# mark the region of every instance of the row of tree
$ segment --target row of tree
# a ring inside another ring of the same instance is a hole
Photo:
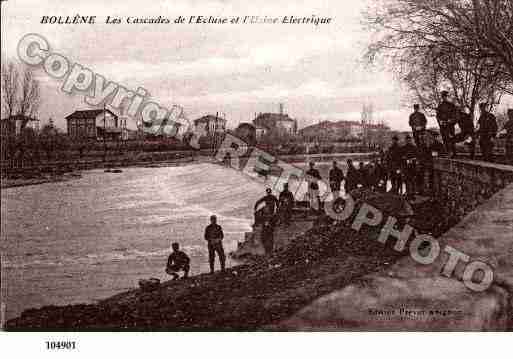
[[[479,102],[488,102],[492,107],[498,103],[504,94],[513,95],[513,0],[380,0],[365,11],[364,24],[372,33],[366,56],[367,62],[374,64],[379,61],[394,72],[398,78],[407,88],[415,101],[419,102],[428,112],[433,112],[440,100],[440,91],[444,89],[449,91],[457,105],[474,116]]]

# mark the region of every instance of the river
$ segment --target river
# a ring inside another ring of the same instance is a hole
[[[227,253],[233,250],[251,228],[254,201],[264,194],[264,186],[235,170],[205,163],[173,167],[149,168],[125,168],[122,173],[105,173],[101,170],[84,171],[82,178],[65,182],[51,183],[2,190],[1,203],[1,296],[6,320],[18,315],[25,309],[43,306],[90,302],[136,287],[139,279],[155,277],[165,281],[170,278],[163,272],[171,243],[177,240],[192,259],[191,274],[208,271],[208,256],[202,232],[212,214],[216,214],[225,232],[225,249]]]

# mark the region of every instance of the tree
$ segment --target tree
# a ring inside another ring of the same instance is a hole
[[[512,40],[513,36],[513,0],[391,0],[385,0],[382,6],[376,5],[365,13],[365,23],[373,33],[373,39],[368,48],[367,60],[372,63],[378,58],[384,59],[386,65],[391,67],[416,98],[428,109],[432,109],[439,102],[438,93],[443,88],[450,89],[458,104],[474,115],[476,104],[480,101],[496,103],[503,93],[513,94],[513,65],[511,64],[513,52]]]
[[[4,111],[8,118],[12,117],[16,113],[18,104],[19,76],[18,70],[13,62],[8,62],[3,60],[2,58],[1,73],[2,106]]]

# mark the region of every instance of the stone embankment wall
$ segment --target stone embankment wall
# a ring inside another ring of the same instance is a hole
[[[449,214],[462,220],[436,240],[440,246],[440,254],[432,264],[419,264],[408,255],[384,271],[365,276],[357,283],[349,285],[320,298],[291,317],[271,329],[285,330],[362,330],[455,331],[513,330],[513,166],[505,166],[473,161],[464,161],[436,159],[434,195],[447,203]],[[474,261],[486,262],[493,270],[493,282],[485,291],[470,290],[462,278],[467,264]],[[448,276],[444,271],[450,256],[446,248],[452,248],[468,256],[467,261],[461,261]]]
[[[439,158],[434,162],[433,196],[446,206],[447,220],[457,222],[479,205],[483,203],[493,195],[510,183],[513,183],[513,167],[509,166],[478,161],[454,160]]]

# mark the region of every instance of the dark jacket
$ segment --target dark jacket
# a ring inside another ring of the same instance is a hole
[[[427,120],[424,114],[420,112],[415,112],[410,115],[409,120],[409,124],[413,131],[423,130],[425,129],[427,124]]]
[[[314,168],[315,169],[309,169],[306,173],[307,176],[309,176],[308,181],[310,181],[310,188],[315,190],[319,189],[318,183],[314,179],[320,180],[322,179],[318,170]]]
[[[452,103],[448,101],[444,101],[439,104],[437,111],[436,117],[440,126],[445,126],[450,125],[452,121],[456,120],[456,114],[457,110],[455,105]]]
[[[478,120],[479,128],[478,132],[480,137],[488,137],[486,138],[495,137],[497,134],[498,128],[495,116],[492,114],[488,112],[483,112]]]
[[[274,213],[276,208],[278,205],[278,200],[274,195],[270,194],[268,194],[260,199],[256,202],[254,207],[256,211],[258,206],[262,203],[265,203],[265,207],[266,206],[268,211],[272,213]]]
[[[415,159],[418,157],[418,153],[417,148],[416,146],[410,143],[408,143],[401,147],[402,156],[402,160],[403,162],[410,159]]]
[[[508,132],[506,132],[506,137],[509,139],[513,139],[513,119],[509,119],[504,125],[504,129]]]
[[[292,192],[288,190],[284,190],[280,193],[279,198],[279,205],[282,206],[286,205],[287,206],[292,206],[294,202],[294,198]]]
[[[213,224],[211,223],[205,228],[204,239],[210,242],[211,240],[222,239],[224,238],[224,234],[221,226],[217,224]]]
[[[389,147],[388,151],[387,160],[389,169],[393,170],[402,167],[402,157],[403,159],[401,146],[398,144],[393,144]]]
[[[187,266],[190,262],[190,258],[182,251],[179,250],[175,252],[172,252],[168,258],[167,266],[168,268],[173,266],[182,267]]]
[[[339,183],[343,181],[344,180],[344,176],[343,172],[340,168],[336,167],[338,168],[332,168],[329,173],[329,181],[331,182],[335,182]]]

